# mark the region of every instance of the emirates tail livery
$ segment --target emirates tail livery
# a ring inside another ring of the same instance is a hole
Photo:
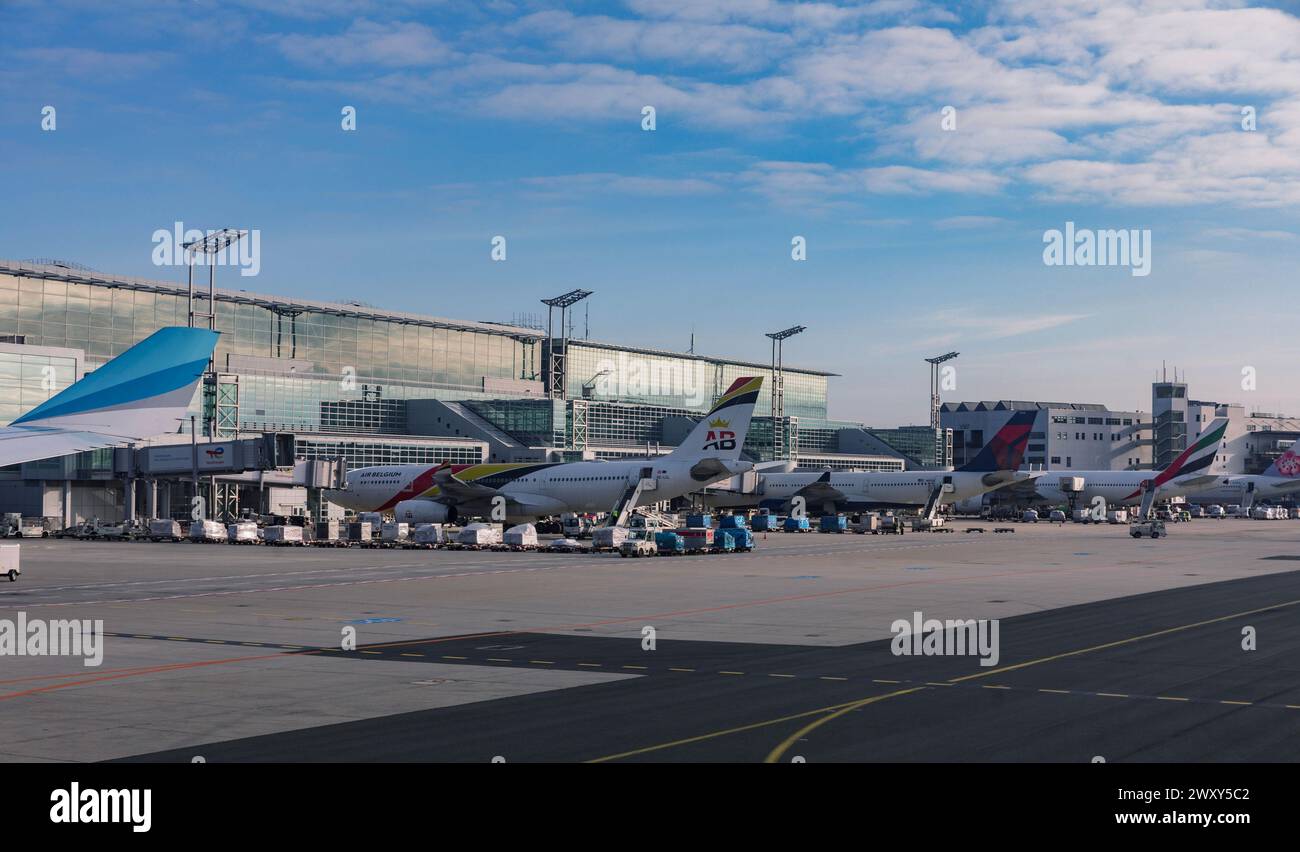
[[[684,496],[712,483],[752,469],[752,463],[739,459],[762,383],[762,377],[738,378],[676,450],[659,458],[623,461],[590,461],[566,463],[518,463],[455,465],[394,465],[363,468],[349,472],[347,488],[326,492],[328,500],[357,511],[393,511],[398,521],[443,523],[476,517],[494,517],[514,523],[567,512],[616,512],[635,506],[637,501],[656,502]]]
[[[1053,471],[1037,479],[1035,483],[1038,496],[1052,503],[1066,502],[1072,499],[1089,504],[1099,496],[1109,505],[1130,505],[1140,503],[1143,497],[1143,486],[1155,492],[1156,499],[1195,493],[1219,478],[1210,472],[1216,460],[1228,423],[1226,419],[1220,418],[1210,425],[1200,438],[1185,450],[1164,469],[1158,472],[1146,471],[1079,471],[1071,470]],[[1066,488],[1066,480],[1082,477],[1084,485],[1083,491],[1071,492]]]

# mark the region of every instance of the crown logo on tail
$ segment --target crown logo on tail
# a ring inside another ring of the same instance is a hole
[[[708,422],[708,426],[712,428],[724,428],[729,426],[730,421],[722,418],[716,418]]]

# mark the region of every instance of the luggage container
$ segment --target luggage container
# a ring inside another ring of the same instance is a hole
[[[460,530],[456,538],[457,544],[474,549],[491,546],[502,542],[502,535],[500,526],[495,524],[481,523],[471,523]]]
[[[729,515],[724,515],[719,518],[719,528],[726,529],[730,529],[747,528],[746,518],[742,515],[731,514]]]
[[[873,513],[865,513],[854,517],[850,520],[849,527],[850,531],[857,534],[865,534],[869,533],[874,534],[879,531],[879,519],[877,515]]]
[[[372,527],[370,521],[362,521],[360,522],[353,522],[348,524],[347,539],[350,543],[354,543],[362,545],[370,545],[373,536]]]
[[[265,541],[268,545],[285,546],[300,546],[304,543],[303,528],[299,526],[277,525],[265,527]]]
[[[382,525],[380,533],[380,540],[386,546],[400,545],[408,541],[410,528],[407,522],[393,522],[386,522]]]
[[[727,529],[726,532],[734,541],[736,551],[745,552],[749,552],[753,550],[754,546],[754,537],[752,533],[749,529],[742,527]]]
[[[167,541],[174,542],[182,540],[184,536],[179,522],[167,519],[154,519],[149,522],[148,537],[155,542]]]
[[[446,543],[446,537],[443,525],[434,523],[422,523],[416,525],[412,533],[412,542],[416,547],[429,548]]]
[[[316,522],[313,544],[320,546],[335,547],[346,546],[347,542],[342,536],[343,531],[339,520],[335,519]]]
[[[1119,509],[1117,510],[1112,510],[1107,513],[1107,522],[1110,524],[1127,524],[1129,521],[1129,512],[1125,509]]]
[[[192,521],[190,528],[190,541],[206,543],[225,542],[228,536],[226,526],[216,521]]]
[[[228,541],[232,544],[255,544],[259,543],[258,528],[255,522],[248,521],[229,524],[227,528]]]
[[[807,517],[787,517],[784,522],[782,527],[785,532],[809,532],[811,529],[810,523]]]
[[[683,540],[686,552],[707,552],[713,548],[715,537],[715,531],[710,527],[702,528],[686,528],[675,531]]]
[[[685,543],[683,537],[675,532],[671,531],[662,531],[655,534],[655,543],[657,551],[659,555],[682,555],[685,551]]]
[[[848,528],[847,519],[842,515],[835,514],[821,516],[818,523],[819,532],[826,533],[844,533]]]
[[[21,574],[20,559],[20,544],[0,544],[0,576],[6,577],[11,582],[15,582]]]
[[[503,538],[505,545],[512,550],[529,550],[536,549],[538,545],[538,538],[535,526],[531,522],[514,526],[505,531]]]
[[[599,527],[592,532],[592,550],[598,552],[617,550],[629,536],[630,530],[625,527]]]
[[[736,540],[731,530],[719,530],[715,535],[712,550],[717,553],[729,553],[736,551]]]
[[[771,514],[761,514],[754,517],[752,524],[753,531],[773,531],[781,529],[779,516]]]
[[[687,514],[686,519],[685,528],[712,528],[712,516],[708,514]]]

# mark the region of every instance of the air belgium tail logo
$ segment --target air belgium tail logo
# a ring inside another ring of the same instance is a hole
[[[731,421],[721,418],[717,418],[708,422],[709,429],[703,449],[708,450],[728,451],[736,448],[735,432],[726,429]]]

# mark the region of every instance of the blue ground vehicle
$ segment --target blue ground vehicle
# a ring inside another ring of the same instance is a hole
[[[655,533],[655,544],[659,555],[680,555],[685,553],[685,542],[683,537],[672,531],[663,531]]]
[[[784,522],[783,527],[784,531],[789,532],[807,532],[811,531],[810,521],[806,517],[787,517]]]

